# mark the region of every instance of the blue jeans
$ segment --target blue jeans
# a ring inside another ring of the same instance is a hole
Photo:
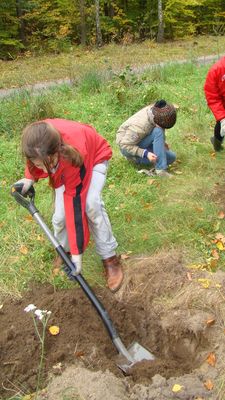
[[[137,146],[143,149],[147,149],[148,151],[153,153],[157,156],[157,160],[154,167],[158,170],[163,170],[167,169],[168,165],[172,164],[176,159],[176,154],[172,151],[165,148],[165,131],[161,128],[155,127],[152,131],[137,144]],[[148,166],[153,165],[147,158],[143,158],[138,156],[134,156],[124,149],[120,149],[122,154],[129,160],[135,162],[136,164],[140,164]]]

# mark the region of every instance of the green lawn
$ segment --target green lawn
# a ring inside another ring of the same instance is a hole
[[[71,48],[71,52],[56,54],[42,54],[38,56],[32,56],[29,52],[22,56],[12,61],[0,61],[0,88],[19,87],[28,84],[33,84],[37,82],[48,81],[63,78],[73,79],[75,81],[91,69],[101,71],[105,71],[118,70],[127,66],[137,67],[142,65],[159,63],[165,61],[169,61],[186,59],[192,61],[198,57],[203,56],[223,54],[225,46],[225,36],[202,36],[180,41],[170,42],[159,44],[149,40],[139,43],[124,45],[123,46],[114,44],[107,45],[98,50],[96,49],[83,49],[79,47]]]
[[[23,126],[37,119],[52,116],[77,120],[91,124],[109,141],[113,148],[113,157],[111,161],[104,198],[119,245],[118,251],[123,254],[151,254],[162,249],[182,249],[187,264],[200,263],[211,265],[212,251],[216,246],[213,240],[218,232],[223,233],[225,224],[223,219],[218,218],[220,207],[213,202],[212,194],[219,179],[214,171],[219,171],[220,179],[224,179],[223,153],[214,155],[209,139],[212,134],[214,120],[206,105],[203,92],[203,86],[208,66],[197,67],[193,62],[185,65],[171,65],[136,76],[125,68],[120,75],[115,75],[111,81],[106,82],[102,74],[92,71],[86,74],[77,84],[70,88],[63,86],[33,97],[26,93],[1,101],[0,118],[0,188],[1,192],[0,235],[1,244],[0,265],[1,282],[0,293],[8,293],[16,295],[32,280],[43,282],[50,282],[55,285],[63,286],[70,285],[64,276],[52,274],[52,261],[54,252],[35,222],[30,219],[27,212],[15,203],[9,194],[11,184],[23,176],[23,162],[20,156],[20,136]],[[178,161],[173,169],[174,179],[151,178],[137,173],[137,169],[122,158],[115,142],[116,130],[125,118],[147,104],[160,98],[164,98],[179,105],[178,119],[175,127],[167,132],[167,140],[173,150],[177,153]],[[92,285],[96,282],[103,285],[101,262],[95,254],[92,241],[84,257],[84,273]],[[53,196],[45,181],[36,185],[36,203],[46,222],[50,225],[51,219]],[[224,252],[218,250],[219,258],[216,268],[224,268]]]

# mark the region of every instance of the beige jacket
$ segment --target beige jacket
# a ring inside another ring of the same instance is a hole
[[[116,142],[122,150],[123,148],[132,155],[142,157],[144,150],[140,148],[137,144],[154,129],[155,126],[153,114],[151,110],[154,105],[150,105],[145,107],[133,115],[122,124],[119,128],[116,137]]]

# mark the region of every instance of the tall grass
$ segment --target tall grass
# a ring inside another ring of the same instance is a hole
[[[203,85],[208,66],[198,67],[191,63],[186,65],[174,65],[147,71],[141,75],[135,76],[130,69],[126,67],[120,74],[116,74],[107,82],[96,72],[91,71],[80,84],[70,88],[64,86],[50,90],[43,95],[33,96],[27,93],[3,100],[1,104],[0,125],[1,140],[0,145],[0,191],[1,199],[0,228],[1,251],[0,256],[1,292],[19,295],[20,291],[28,285],[31,280],[51,283],[58,286],[66,286],[70,284],[63,275],[53,275],[52,270],[53,250],[44,237],[39,227],[28,217],[27,212],[16,204],[9,194],[10,185],[23,175],[23,162],[20,155],[20,137],[22,128],[30,122],[47,117],[58,117],[76,120],[93,125],[110,143],[113,149],[113,157],[110,164],[104,198],[110,217],[115,235],[119,243],[118,252],[132,254],[151,254],[160,249],[182,248],[188,263],[206,262],[211,258],[212,242],[217,232],[224,230],[224,220],[218,219],[219,205],[214,203],[212,195],[219,180],[219,175],[224,178],[223,154],[213,155],[209,139],[212,133],[213,118],[206,105],[203,92]],[[177,153],[178,161],[173,170],[175,178],[170,180],[157,179],[153,180],[137,173],[137,168],[125,160],[121,155],[115,143],[116,132],[121,123],[129,116],[147,104],[162,98],[179,105],[177,124],[172,129],[167,131],[167,140],[173,150]],[[84,256],[84,273],[91,283],[104,284],[101,274],[101,262],[94,252],[94,245],[92,240]],[[53,208],[51,191],[46,181],[36,184],[36,203],[46,222],[50,225]],[[224,256],[221,250],[218,266],[223,268]]]

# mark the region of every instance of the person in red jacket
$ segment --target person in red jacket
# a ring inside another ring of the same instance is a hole
[[[210,138],[212,143],[215,151],[219,151],[223,149],[222,143],[224,139],[225,133],[225,55],[213,65],[209,70],[207,74],[204,86],[204,90],[206,99],[208,106],[214,115],[216,122],[214,130],[214,136]]]
[[[106,180],[108,161],[112,155],[112,151],[107,141],[97,133],[93,127],[73,121],[61,119],[48,119],[33,123],[25,128],[22,137],[22,152],[27,161],[24,178],[17,182],[23,183],[22,194],[25,194],[34,183],[43,178],[49,178],[50,185],[55,191],[55,210],[52,220],[55,236],[66,251],[71,254],[71,258],[76,266],[76,272],[80,274],[82,265],[82,255],[89,243],[89,230],[95,242],[97,254],[101,257],[106,273],[108,287],[113,292],[117,291],[122,284],[123,274],[121,263],[115,251],[118,245],[112,231],[111,225],[101,195]]]

